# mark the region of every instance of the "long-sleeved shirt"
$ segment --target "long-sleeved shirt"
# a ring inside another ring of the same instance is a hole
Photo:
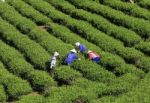
[[[100,57],[97,53],[93,52],[89,52],[91,53],[88,53],[89,59],[93,59],[97,57],[99,57],[100,59]]]
[[[79,51],[81,52],[85,52],[86,50],[86,49],[85,45],[81,44],[79,46]]]
[[[50,67],[51,69],[56,66],[56,58],[57,57],[53,56],[50,61]]]
[[[75,55],[75,53],[70,52],[67,56],[65,61],[67,65],[68,64],[70,64],[75,60],[79,58]]]

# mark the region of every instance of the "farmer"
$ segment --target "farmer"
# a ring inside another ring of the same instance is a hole
[[[65,62],[68,66],[69,65],[75,60],[79,59],[80,60],[80,58],[78,58],[76,54],[78,52],[74,49],[73,49],[71,50],[70,51],[70,52],[67,56]]]
[[[58,56],[59,56],[59,53],[58,52],[54,52],[54,53],[51,59],[50,60],[50,68],[51,70],[55,68]]]
[[[101,62],[100,61],[100,56],[96,53],[90,50],[88,50],[88,55],[89,59],[97,63]]]
[[[75,45],[78,52],[85,53],[86,49],[85,45],[81,44],[80,42],[76,42]]]

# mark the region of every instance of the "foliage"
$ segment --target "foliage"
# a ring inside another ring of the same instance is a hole
[[[9,98],[18,98],[18,96],[23,95],[30,93],[32,89],[27,81],[23,80],[20,78],[10,73],[6,69],[0,61],[0,79],[1,77],[0,82],[1,83],[3,84],[5,88],[7,88],[6,90],[9,95]]]
[[[150,36],[150,29],[149,31],[150,22],[145,21],[147,20],[132,17],[132,16],[125,15],[125,14],[117,10],[111,9],[110,7],[102,5],[98,3],[92,1],[86,0],[68,0],[70,1],[79,8],[81,8],[91,11],[91,12],[99,14],[105,17],[111,21],[119,25],[123,25],[124,26],[132,29],[132,30],[137,32],[138,33],[143,37],[145,37],[145,38]]]
[[[68,1],[62,0],[52,0],[50,1],[46,0],[49,2],[57,8],[62,11],[70,15],[71,15],[71,17],[78,19],[85,20],[91,23],[93,26],[109,35],[120,40],[125,44],[123,45],[131,46],[137,43],[142,40],[141,39],[140,36],[139,37],[136,33],[124,28],[120,26],[117,26],[109,22],[108,20],[101,16],[94,14],[91,13],[83,10],[81,9],[76,9],[75,6],[72,5],[67,2]]]
[[[0,84],[0,102],[5,102],[7,98],[6,93],[5,93],[3,85]]]
[[[143,52],[148,55],[150,55],[150,42],[140,42],[139,44],[135,45],[135,48]]]
[[[134,5],[130,3],[126,3],[122,2],[119,0],[102,0],[103,2],[103,4],[108,5],[113,8],[117,10],[123,11],[124,13],[129,15],[141,18],[144,18],[146,20],[150,20],[150,12],[146,9],[140,7],[136,5]]]
[[[27,57],[27,59],[33,63],[35,68],[41,69],[45,70],[46,66],[45,65],[46,63],[49,59],[49,54],[39,45],[35,42],[31,40],[26,36],[17,31],[16,28],[15,28],[11,25],[7,23],[1,19],[0,20],[0,27],[2,35],[2,37],[6,42],[10,42],[11,44],[9,45],[13,45]]]
[[[58,68],[55,70],[55,77],[53,78],[55,78],[63,84],[63,83],[66,84],[73,84],[74,81],[78,78],[82,77],[82,76],[79,72],[74,70],[67,66],[62,66]]]
[[[13,48],[7,45],[1,41],[0,42],[0,57],[1,59],[8,68],[9,71],[16,75],[28,80],[32,84],[33,88],[39,90],[41,88],[47,87],[48,86],[55,85],[55,83],[51,77],[50,78],[49,74],[43,71],[34,70],[33,66],[27,62],[25,61],[23,57],[19,56],[21,54]]]
[[[150,67],[149,60],[150,62],[149,53],[149,42],[143,40],[149,38],[150,34],[149,26],[149,11],[134,4],[126,3],[119,0],[51,0],[6,0],[6,2],[0,4],[0,72],[0,102],[33,103],[89,103],[118,103],[127,101],[130,103],[131,101],[136,102],[145,102],[149,101],[149,73]],[[83,44],[90,50],[97,52],[101,57],[101,62],[97,64],[87,59],[87,54],[83,54],[79,53],[81,60],[76,60],[69,66],[65,66],[63,62],[66,56],[74,46],[77,41],[81,42]],[[52,77],[44,70],[49,69],[49,58],[53,53],[54,51],[58,51],[60,55],[55,69],[53,70],[54,74]],[[136,2],[140,5],[143,0]],[[145,97],[140,97],[141,94]]]
[[[44,97],[40,95],[35,95],[35,96],[31,94],[29,95],[23,96],[19,98],[19,100],[15,103],[45,103],[45,98]]]
[[[145,8],[149,9],[150,7],[150,1],[148,0],[140,0],[138,3],[139,5]]]
[[[115,78],[114,74],[113,74],[110,72],[109,72],[103,68],[101,66],[101,68],[97,65],[95,64],[97,63],[89,62],[87,65],[86,62],[88,61],[81,60],[83,61],[78,61],[74,62],[71,66],[77,70],[78,70],[84,74],[82,75],[90,80],[99,81],[100,82],[111,83]]]

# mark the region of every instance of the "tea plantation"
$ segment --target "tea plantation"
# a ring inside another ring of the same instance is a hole
[[[135,0],[135,4],[121,0],[5,0],[5,2],[0,0],[0,103],[150,103],[150,0]],[[71,49],[75,47],[74,44],[78,41],[85,45],[88,49],[96,52],[101,55],[101,60],[98,64],[88,60],[86,56],[80,55],[81,60],[75,60],[70,66],[64,65],[64,59]],[[49,61],[54,51],[58,51],[60,55],[58,62],[53,75],[49,74]]]

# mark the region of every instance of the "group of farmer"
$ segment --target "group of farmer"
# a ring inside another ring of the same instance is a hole
[[[100,56],[96,53],[90,50],[87,51],[87,50],[86,46],[80,43],[81,42],[76,42],[75,45],[75,49],[71,49],[69,53],[67,55],[64,62],[65,62],[66,65],[70,65],[73,61],[77,60],[81,60],[80,57],[77,56],[77,53],[84,54],[82,55],[87,55],[90,61],[91,60],[95,62],[95,63],[99,63],[100,61]],[[58,52],[54,52],[54,53],[51,59],[50,60],[50,69],[51,69],[55,68],[57,60],[58,56],[59,58],[59,53]]]

